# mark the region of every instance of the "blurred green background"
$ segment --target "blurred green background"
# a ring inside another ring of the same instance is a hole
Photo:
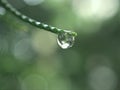
[[[26,15],[34,19],[63,29],[67,29],[72,30],[78,33],[74,46],[72,48],[64,50],[60,48],[57,44],[57,35],[35,27],[19,19],[6,10],[0,5],[0,90],[119,90],[120,88],[120,37],[120,0],[8,0],[17,10]]]

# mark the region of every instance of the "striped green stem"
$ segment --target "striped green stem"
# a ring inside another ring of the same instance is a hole
[[[28,17],[29,16],[24,15],[17,10],[10,4],[6,1],[8,0],[0,0],[1,5],[9,11],[22,20],[37,27],[41,29],[43,29],[49,31],[53,33],[58,34],[62,32],[67,32],[69,31],[61,29],[45,24],[46,23],[42,23],[33,19]],[[73,36],[77,36],[77,33],[71,31],[68,32],[73,35]]]

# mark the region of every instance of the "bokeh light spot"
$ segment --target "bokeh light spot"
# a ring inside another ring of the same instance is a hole
[[[13,53],[16,58],[20,60],[30,60],[33,56],[34,55],[30,46],[30,39],[26,38],[27,39],[23,39],[17,42],[16,43],[13,50]]]
[[[57,44],[56,41],[56,37],[54,36],[55,35],[49,32],[39,31],[37,31],[33,33],[32,42],[32,43],[34,50],[41,54],[48,55],[52,54],[52,52],[53,54],[56,49]]]
[[[0,7],[0,15],[5,15],[6,14],[6,10],[2,7]]]
[[[98,21],[100,20],[104,20],[108,19],[112,17],[116,14],[119,9],[119,0],[73,0],[73,7],[76,14],[80,17],[85,19],[89,19],[98,20]]]
[[[41,76],[36,74],[32,74],[25,77],[25,78],[20,80],[21,84],[22,90],[48,90],[48,84],[46,80]]]
[[[98,67],[97,67],[92,70],[91,71],[89,75],[89,84],[93,90],[114,90],[117,83],[117,77],[115,72],[110,68],[106,66],[100,66]]]

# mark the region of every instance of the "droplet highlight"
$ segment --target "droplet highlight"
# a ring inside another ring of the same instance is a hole
[[[75,40],[75,36],[69,31],[64,31],[66,32],[62,32],[58,34],[58,36],[57,41],[59,46],[63,49],[67,49],[73,46]]]

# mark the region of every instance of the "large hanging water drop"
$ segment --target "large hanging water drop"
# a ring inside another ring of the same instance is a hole
[[[72,47],[74,43],[75,39],[75,36],[74,35],[69,32],[71,31],[64,31],[66,32],[62,32],[58,34],[58,36],[57,40],[58,44],[62,49],[66,49]]]

